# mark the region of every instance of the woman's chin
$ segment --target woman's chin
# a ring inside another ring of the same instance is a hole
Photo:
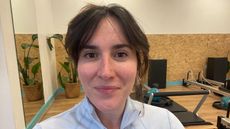
[[[94,102],[94,106],[98,109],[97,110],[104,112],[114,111],[120,108],[122,103],[123,103],[123,102],[116,100],[102,100]]]
[[[103,111],[113,111],[119,107],[120,105],[113,102],[100,102],[100,103],[95,105],[98,110]]]

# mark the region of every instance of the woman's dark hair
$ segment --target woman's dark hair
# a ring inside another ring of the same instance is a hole
[[[69,24],[65,40],[65,47],[69,55],[72,57],[76,64],[78,63],[79,55],[81,51],[92,37],[97,27],[101,20],[107,17],[112,17],[116,19],[119,23],[121,27],[123,30],[124,35],[128,42],[136,51],[138,63],[138,74],[141,79],[146,72],[148,67],[148,59],[149,45],[146,37],[136,22],[131,14],[124,8],[118,5],[112,4],[111,4],[107,6],[89,5],[85,6],[78,15],[73,18]]]

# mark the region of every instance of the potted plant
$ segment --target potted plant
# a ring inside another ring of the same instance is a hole
[[[78,76],[76,68],[74,64],[74,62],[68,55],[63,62],[59,62],[59,63],[61,67],[60,71],[58,73],[58,80],[60,84],[65,90],[65,94],[67,98],[72,98],[80,96],[80,83],[78,79]],[[52,38],[57,39],[62,45],[64,49],[65,47],[64,46],[63,35],[59,34],[54,34],[54,35],[48,38],[47,37],[47,42],[50,49],[51,51],[53,48],[53,44],[52,46],[51,40]],[[67,50],[65,49],[66,54],[67,52]],[[64,75],[63,73],[64,71]]]
[[[39,57],[33,57],[30,55],[31,51],[32,47],[33,48],[37,49],[38,47],[39,46],[34,44],[38,37],[37,34],[34,34],[30,37],[32,38],[32,42],[30,43],[23,43],[22,42],[21,47],[23,50],[23,58],[21,62],[20,62],[18,58],[18,64],[20,76],[20,79],[23,84],[23,89],[25,96],[26,97],[28,101],[34,101],[42,99],[43,96],[42,91],[42,85],[38,80],[36,77],[36,76],[39,71],[41,65],[39,61],[35,62],[38,58]]]

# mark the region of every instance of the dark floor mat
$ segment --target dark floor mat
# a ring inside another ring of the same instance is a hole
[[[182,106],[174,101],[167,97],[161,97],[159,101],[160,102],[156,102],[152,101],[151,105],[157,106],[160,107],[165,108],[172,112],[185,112],[188,110]],[[148,102],[148,98],[146,96],[144,102],[146,103]]]
[[[207,122],[195,114],[191,112],[187,111],[188,112],[173,112],[173,113],[181,122],[184,126],[193,125],[210,125],[213,123]]]
[[[192,112],[188,111],[186,108],[179,104],[167,97],[165,97],[161,99],[163,100],[158,102],[160,103],[152,102],[151,105],[152,105],[160,107],[167,109],[173,113],[181,122],[184,126],[195,125],[210,125],[213,123],[207,122]],[[144,101],[147,103],[148,99],[147,96]]]

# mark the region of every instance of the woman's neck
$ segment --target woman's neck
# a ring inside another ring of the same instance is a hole
[[[97,109],[96,108],[96,112],[99,118],[104,126],[109,129],[119,129],[120,127],[120,126],[122,119],[123,113],[125,109],[125,105],[127,104],[123,104],[123,106],[121,106],[121,108],[115,111],[114,110],[112,111],[104,112],[100,111]]]
[[[104,126],[109,129],[119,129],[120,127],[122,116],[122,114],[118,116],[117,114],[107,113],[109,114],[105,113],[101,114],[103,113],[97,113],[99,118]]]

